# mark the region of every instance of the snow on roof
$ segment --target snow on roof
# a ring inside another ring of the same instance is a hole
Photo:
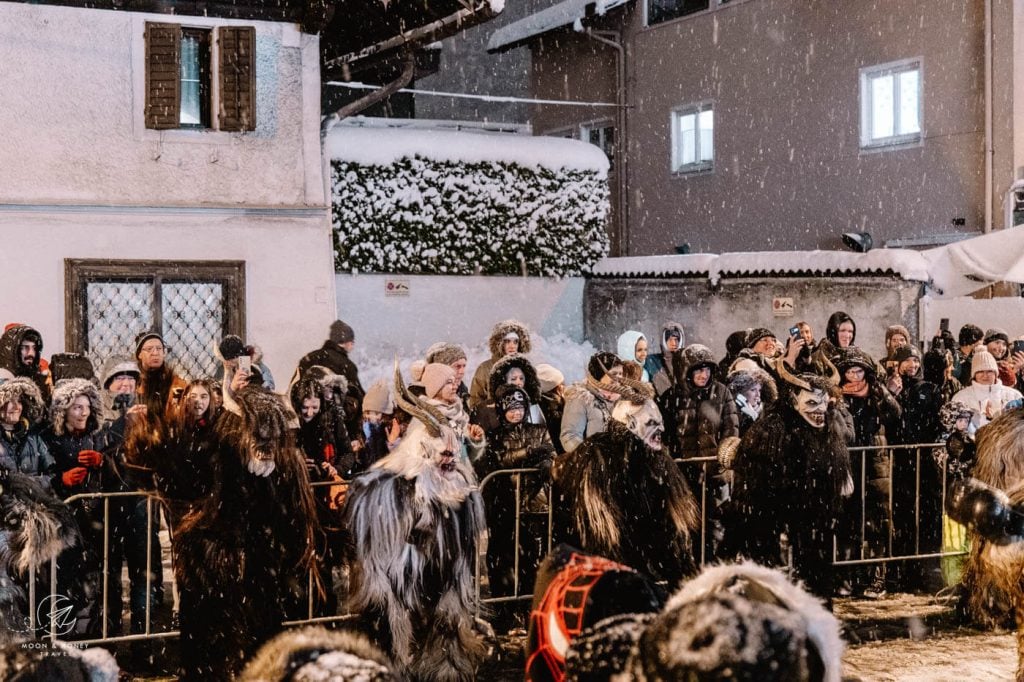
[[[492,35],[486,48],[490,52],[511,48],[528,39],[555,29],[570,25],[587,16],[587,6],[594,5],[596,14],[602,15],[612,8],[625,4],[631,0],[563,0],[563,1],[498,29]]]
[[[601,149],[589,143],[566,138],[423,129],[365,128],[350,126],[335,126],[328,135],[326,142],[328,159],[349,161],[363,165],[388,165],[401,158],[417,156],[432,160],[470,163],[491,162],[515,163],[527,167],[541,167],[554,171],[564,169],[594,171],[605,177],[609,166],[607,157]]]
[[[605,258],[593,267],[593,275],[608,277],[696,276],[707,277],[714,285],[723,277],[763,276],[852,275],[887,274],[899,276],[907,281],[929,281],[929,262],[920,252],[902,249],[878,249],[863,253],[832,251],[741,252],[718,255],[708,254]]]

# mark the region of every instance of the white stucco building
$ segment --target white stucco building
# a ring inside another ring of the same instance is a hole
[[[19,321],[37,328],[44,338],[44,356],[64,350],[87,353],[97,366],[108,354],[131,351],[136,333],[153,327],[163,332],[178,366],[190,377],[208,372],[210,344],[230,332],[264,347],[266,361],[280,383],[287,380],[300,355],[322,343],[335,310],[334,273],[320,139],[320,57],[318,36],[302,33],[296,23],[129,12],[0,1],[0,235],[0,325]]]

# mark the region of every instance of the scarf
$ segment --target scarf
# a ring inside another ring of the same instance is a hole
[[[858,382],[850,382],[841,386],[843,395],[850,395],[858,397],[864,397],[867,395],[869,388],[867,380],[862,380]]]

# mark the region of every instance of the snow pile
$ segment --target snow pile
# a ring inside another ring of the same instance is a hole
[[[610,207],[605,158],[598,148],[572,140],[409,130],[364,130],[351,128],[335,139],[360,139],[365,143],[347,147],[332,163],[332,195],[336,269],[340,272],[370,272],[438,274],[514,274],[564,277],[584,273],[609,250],[605,225]],[[578,151],[579,146],[593,148],[604,164],[589,163]],[[422,141],[437,138],[439,146],[400,144],[402,139]],[[459,147],[468,137],[483,141]]]
[[[531,332],[532,351],[528,356],[534,365],[545,363],[550,364],[564,373],[566,385],[583,380],[587,363],[596,350],[589,342],[577,343],[563,334],[557,334],[549,338],[542,337],[535,332]],[[353,360],[359,369],[361,383],[365,388],[382,379],[386,380],[390,386],[393,379],[394,356],[388,357],[377,348],[356,345],[353,354]],[[468,388],[477,367],[491,357],[486,341],[467,349],[467,370],[464,381]],[[425,347],[411,357],[401,357],[399,361],[405,382],[409,382],[409,367],[414,361],[423,359]]]

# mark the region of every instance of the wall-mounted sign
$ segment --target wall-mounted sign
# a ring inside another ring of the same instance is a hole
[[[385,296],[409,296],[411,288],[409,279],[385,279]]]
[[[774,297],[772,303],[772,308],[773,316],[778,317],[784,317],[793,316],[795,309],[794,303],[792,298],[784,297]]]

